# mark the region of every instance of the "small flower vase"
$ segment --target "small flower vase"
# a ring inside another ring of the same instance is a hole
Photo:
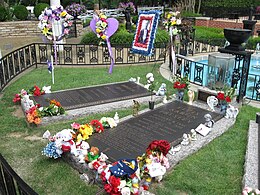
[[[220,106],[220,113],[224,115],[226,114],[226,112],[228,104],[224,103],[223,102]]]
[[[184,93],[184,91],[182,90],[177,90],[176,95],[176,100],[179,101],[183,101]]]

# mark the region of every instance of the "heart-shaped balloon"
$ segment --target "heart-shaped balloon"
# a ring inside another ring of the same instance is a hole
[[[108,18],[107,21],[108,25],[105,33],[107,37],[108,38],[112,36],[117,30],[118,29],[119,23],[115,18]],[[97,20],[96,19],[92,19],[90,23],[90,26],[92,30],[95,34],[97,34],[96,31],[96,24]]]

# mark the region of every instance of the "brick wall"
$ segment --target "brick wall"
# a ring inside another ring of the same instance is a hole
[[[196,19],[195,25],[198,26],[202,26],[218,28],[243,28],[243,24],[242,21],[235,22],[237,21],[233,20],[218,20],[202,19]],[[257,30],[260,30],[260,22],[257,22],[255,26],[254,35],[257,35]]]
[[[40,30],[38,27],[38,25],[39,21],[14,21],[10,22],[0,22],[0,36],[3,37],[13,37],[17,36],[22,37],[30,37],[37,36],[41,34]],[[79,36],[83,34],[83,27],[81,22],[79,20],[77,23],[77,35]]]

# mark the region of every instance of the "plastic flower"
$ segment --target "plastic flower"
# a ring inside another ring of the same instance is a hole
[[[89,139],[89,136],[92,135],[93,131],[93,129],[91,125],[87,124],[83,125],[82,124],[78,130],[78,132],[82,135],[82,139],[84,140]]]
[[[189,84],[187,76],[183,77],[182,77],[178,75],[177,75],[175,79],[175,82],[173,84],[173,88],[176,89],[180,90],[187,89]]]
[[[60,16],[64,17],[68,14],[66,13],[68,12],[64,11],[62,12],[61,12]]]
[[[78,123],[73,122],[71,125],[72,128],[78,130],[80,128],[80,124]]]
[[[97,120],[92,120],[90,123],[90,125],[94,126],[97,133],[100,133],[104,131],[104,127],[103,127],[102,123]]]
[[[221,91],[217,93],[217,98],[220,102],[220,104],[226,104],[231,102],[232,101],[232,97],[233,97],[235,91],[234,88],[231,88],[224,91]]]
[[[42,29],[42,33],[46,36],[52,34],[49,30],[49,28],[45,27]]]

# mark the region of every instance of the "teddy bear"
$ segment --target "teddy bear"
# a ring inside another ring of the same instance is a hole
[[[166,84],[164,83],[162,83],[156,94],[158,96],[165,96],[166,92]]]
[[[97,159],[99,156],[99,149],[97,147],[93,147],[93,145],[90,149],[90,150],[86,156],[85,157],[85,162],[90,163],[88,162],[92,162],[92,161]]]
[[[81,142],[77,149],[77,154],[79,161],[79,163],[85,163],[85,157],[88,153],[88,149],[90,148],[89,144],[85,141],[81,141]]]
[[[76,146],[74,141],[73,140],[73,135],[74,131],[70,129],[63,129],[62,131],[58,132],[55,136],[55,142],[58,149],[62,151],[60,151],[61,153],[66,152],[72,152],[70,153],[75,154],[76,150]]]
[[[88,164],[89,168],[92,169],[98,170],[99,167],[102,166],[106,165],[106,162],[108,159],[107,155],[101,152],[100,156],[95,160],[94,160]]]

